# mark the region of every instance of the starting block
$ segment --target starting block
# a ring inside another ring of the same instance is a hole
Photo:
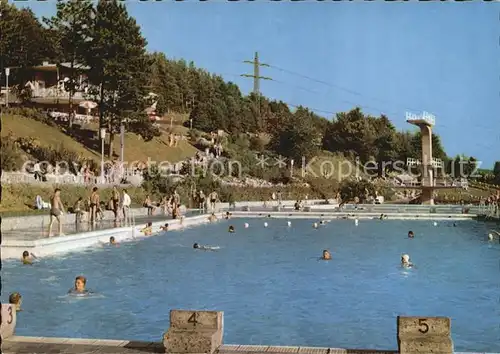
[[[15,328],[16,324],[16,306],[11,304],[1,304],[1,314],[0,335],[2,340],[14,335]]]
[[[400,354],[414,354],[418,353],[435,354],[454,354],[453,343],[451,337],[451,322],[450,318],[444,317],[408,317],[398,316],[397,320],[398,344]]]
[[[171,310],[170,315],[170,327],[164,335],[163,342],[166,353],[180,353],[184,354],[195,353],[206,353],[210,354],[214,353],[216,349],[222,345],[223,335],[223,312],[217,311],[203,311]]]

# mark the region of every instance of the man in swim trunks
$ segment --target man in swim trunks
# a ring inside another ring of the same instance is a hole
[[[56,219],[58,222],[58,226],[59,230],[58,235],[61,236],[62,234],[62,225],[61,218],[64,211],[64,207],[61,201],[60,196],[60,189],[56,188],[53,195],[50,200],[51,207],[50,212],[50,220],[48,233],[48,237],[51,237],[53,223]]]
[[[218,195],[216,191],[212,191],[214,192],[210,193],[209,198],[211,206],[212,211],[214,211],[215,210],[215,206],[218,199]]]
[[[97,212],[99,207],[100,201],[100,197],[98,193],[98,188],[94,187],[91,194],[90,199],[90,222],[93,224],[97,223],[96,222]]]
[[[120,195],[118,190],[116,186],[113,187],[112,196],[112,205],[114,216],[114,222],[116,223],[118,220],[118,211],[120,203]]]

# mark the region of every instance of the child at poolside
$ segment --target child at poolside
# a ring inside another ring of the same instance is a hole
[[[15,293],[10,294],[9,299],[9,304],[15,305],[16,312],[17,311],[21,311],[21,308],[20,308],[22,301],[22,296],[17,292],[13,292]]]
[[[143,232],[145,236],[150,236],[152,233],[152,223],[150,222],[149,221],[145,228],[144,228],[140,231]]]

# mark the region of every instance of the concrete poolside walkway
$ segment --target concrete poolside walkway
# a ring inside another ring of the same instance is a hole
[[[37,228],[29,228],[14,230],[2,231],[2,241],[12,240],[21,241],[33,241],[43,239],[47,239],[48,225],[47,225],[42,229],[41,227]],[[69,224],[63,226],[63,232],[65,236],[73,235],[89,231],[106,230],[124,226],[127,226],[123,223],[119,224],[116,227],[113,220],[101,220],[94,226],[87,222],[83,222],[79,224]],[[175,219],[168,215],[154,215],[152,216],[141,216],[135,217],[135,225],[138,226],[145,225],[149,222],[156,222],[165,221],[166,224]],[[202,215],[202,211],[190,210],[183,215],[187,217]],[[55,221],[52,231],[54,235],[57,235],[58,225]],[[49,239],[55,239],[60,236],[53,236]]]
[[[2,346],[2,353],[6,354],[23,353],[30,354],[37,353],[56,354],[54,353],[69,354],[81,354],[85,353],[106,354],[134,354],[157,353],[165,353],[164,343],[156,342],[126,341],[120,340],[101,340],[91,339],[67,338],[29,337],[15,336],[3,341]],[[311,354],[388,354],[398,353],[397,351],[359,350],[332,348],[306,347],[291,347],[256,345],[223,345],[215,353],[220,354],[266,354],[270,353]]]
[[[105,340],[74,338],[30,337],[14,336],[7,339],[2,342],[2,353],[7,354],[33,354],[37,353],[52,354],[81,354],[85,353],[102,354],[134,354],[165,353],[165,349],[162,342],[127,341],[123,340]],[[241,345],[235,345],[228,344],[220,346],[214,354],[326,354],[393,354],[400,353],[396,350],[343,349],[339,348],[306,347],[292,346]],[[478,353],[456,352],[454,354],[496,354],[494,353]]]

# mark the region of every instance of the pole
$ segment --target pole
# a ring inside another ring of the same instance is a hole
[[[258,52],[255,52],[254,67],[254,93],[255,95],[259,95],[259,65]]]
[[[124,178],[124,151],[125,127],[123,123],[122,123],[120,127],[120,151],[120,158],[121,162],[120,167],[120,171],[121,177],[119,178]]]
[[[104,138],[102,138],[101,141],[102,142],[101,147],[101,180],[104,185]]]
[[[191,117],[190,119],[190,130],[192,130],[192,123],[193,119]]]
[[[105,181],[104,176],[104,144],[105,140],[106,130],[105,128],[101,128],[100,130],[101,134],[101,182],[103,185]]]
[[[6,108],[10,107],[9,106],[9,82],[10,68],[5,68],[6,82],[6,100],[5,105],[6,103]]]
[[[120,127],[120,137],[121,141],[120,142],[121,146],[120,155],[120,159],[123,166],[124,160],[124,145],[125,131],[125,127],[123,123],[122,123]]]

